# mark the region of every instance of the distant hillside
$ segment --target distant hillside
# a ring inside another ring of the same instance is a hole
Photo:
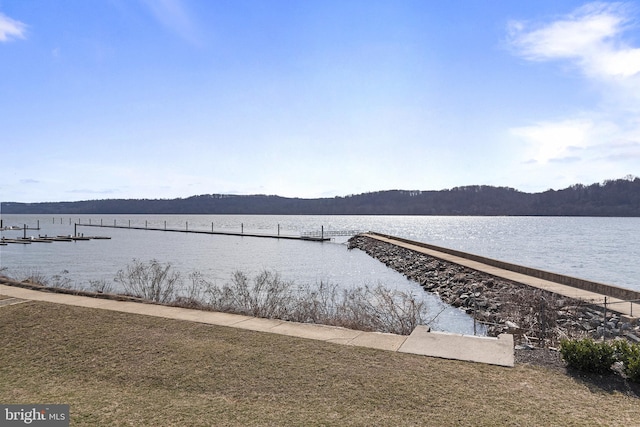
[[[375,192],[342,197],[311,199],[291,198],[267,195],[227,195],[215,194],[176,199],[113,199],[70,202],[25,203],[3,202],[0,206],[2,214],[267,214],[360,215],[512,215],[579,216],[640,216],[640,178],[629,177],[625,179],[606,181],[601,184],[586,185],[578,184],[562,190],[550,190],[539,193],[525,193],[511,188],[486,186],[468,186],[439,191],[416,191],[396,190]]]

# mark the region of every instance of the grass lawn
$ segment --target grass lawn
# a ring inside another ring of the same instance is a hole
[[[606,392],[578,379],[548,369],[526,365],[506,368],[338,345],[277,335],[137,315],[37,302],[0,307],[0,403],[70,403],[71,425],[109,426],[285,425],[290,426],[337,425],[439,426],[454,425],[524,425],[529,426],[640,425],[640,400],[617,392]]]

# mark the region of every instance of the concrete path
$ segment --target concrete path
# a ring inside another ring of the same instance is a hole
[[[279,334],[340,344],[364,347],[458,360],[469,361],[510,367],[514,366],[513,336],[509,335],[502,335],[498,338],[478,337],[437,332],[429,332],[427,327],[419,327],[409,336],[372,332],[365,332],[330,326],[290,322],[270,319],[264,319],[232,314],[126,301],[120,301],[82,296],[38,291],[0,284],[0,294],[11,298],[1,300],[18,302],[39,301],[167,318]]]
[[[509,280],[568,297],[590,302],[596,305],[604,306],[605,296],[601,294],[581,289],[503,269],[464,258],[442,252],[373,234],[365,234],[368,237],[440,259]],[[630,317],[638,317],[640,314],[640,304],[625,302],[619,299],[607,296],[607,309]]]

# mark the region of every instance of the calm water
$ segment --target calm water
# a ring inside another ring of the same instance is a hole
[[[172,215],[168,216],[150,215],[56,216],[2,215],[4,226],[40,223],[41,231],[27,231],[28,235],[46,235],[74,234],[73,222],[112,225],[124,225],[158,227],[179,228],[210,230],[240,231],[242,223],[245,232],[277,233],[279,223],[281,234],[298,235],[302,232],[318,230],[356,230],[381,232],[569,275],[640,290],[638,259],[640,255],[640,218],[514,217],[311,216]],[[421,288],[360,251],[347,251],[346,237],[325,243],[228,236],[219,236],[89,227],[78,227],[79,234],[111,236],[112,240],[100,240],[0,246],[0,266],[16,277],[34,272],[52,276],[60,273],[80,287],[97,278],[112,281],[116,273],[134,259],[170,262],[184,274],[197,270],[216,283],[225,283],[236,269],[252,275],[266,269],[277,271],[284,279],[307,284],[323,281],[347,287],[382,284],[386,286],[423,295],[435,311],[441,304],[437,299],[423,292]],[[469,318],[457,309],[448,309],[441,317],[439,329],[468,333],[473,330]],[[23,231],[5,231],[1,234],[6,237],[22,236]]]

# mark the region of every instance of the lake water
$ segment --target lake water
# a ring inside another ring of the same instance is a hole
[[[380,232],[568,275],[639,290],[640,218],[528,217],[348,216],[190,215],[142,215],[62,216],[2,215],[4,226],[40,225],[40,231],[28,231],[27,235],[73,235],[75,222],[110,225],[126,225],[165,228],[182,228],[236,232],[273,234],[277,233],[295,235],[310,231],[355,230]],[[283,279],[302,284],[314,284],[322,281],[346,287],[383,284],[388,287],[416,293],[424,297],[434,312],[442,306],[437,298],[426,293],[417,285],[358,250],[347,251],[345,236],[328,243],[139,230],[86,227],[78,227],[78,234],[111,236],[112,240],[99,240],[0,246],[0,266],[6,274],[18,277],[35,272],[49,276],[62,275],[78,286],[86,286],[89,280],[111,280],[134,259],[167,261],[184,274],[198,270],[209,280],[220,284],[229,281],[232,272],[239,270],[251,276],[265,269],[278,272]],[[470,318],[457,309],[449,308],[441,315],[438,329],[470,333],[473,327]],[[4,238],[22,236],[23,231],[2,231]]]

